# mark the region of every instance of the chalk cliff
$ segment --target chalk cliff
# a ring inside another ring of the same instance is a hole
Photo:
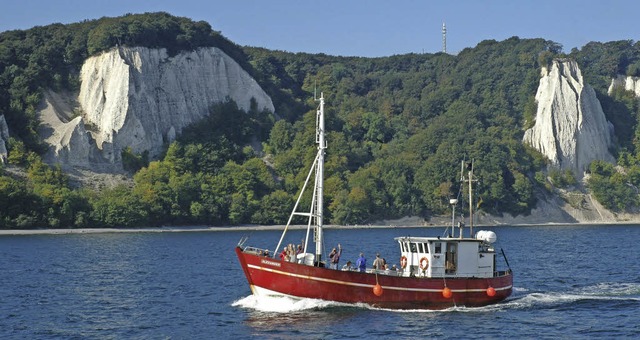
[[[275,111],[270,98],[241,66],[218,48],[202,48],[170,57],[165,49],[152,49],[141,47],[120,47],[87,59],[81,69],[80,77],[81,85],[77,98],[62,98],[56,93],[46,95],[41,115],[51,131],[45,137],[51,145],[55,161],[90,169],[100,163],[117,165],[120,161],[120,151],[127,146],[138,153],[148,150],[151,156],[158,155],[166,142],[172,141],[183,128],[205,117],[211,105],[230,98],[247,112],[254,101],[258,110]],[[74,112],[81,112],[81,116],[74,118]]]
[[[619,75],[613,79],[608,89],[608,93],[611,94],[614,88],[621,87],[628,91],[631,91],[635,93],[636,97],[640,97],[640,77],[635,77],[629,76]]]
[[[614,163],[614,159],[608,150],[612,143],[612,125],[606,120],[601,106],[592,87],[585,83],[580,70],[576,62],[571,60],[554,60],[550,68],[543,68],[537,92],[535,97],[538,105],[534,126],[526,131],[523,138],[524,142],[532,146],[548,157],[554,167],[571,170],[578,178],[582,177],[590,162],[597,159]]]

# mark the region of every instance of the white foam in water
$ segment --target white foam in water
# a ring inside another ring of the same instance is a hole
[[[525,294],[524,296],[506,301],[503,306],[509,308],[528,308],[534,306],[543,305],[547,306],[564,304],[582,300],[627,300],[640,301],[640,283],[600,283],[595,285],[581,288],[573,291],[565,292],[541,292]],[[513,289],[517,292],[526,292],[526,290]]]
[[[313,299],[301,299],[286,297],[249,295],[232,303],[232,306],[250,309],[262,312],[289,313],[315,309],[320,309],[334,307],[347,307],[360,308],[372,310],[380,310],[399,313],[435,313],[458,312],[479,312],[497,310],[506,308],[504,304],[493,305],[482,307],[467,307],[457,306],[439,310],[421,309],[390,309],[374,307],[370,305],[362,303],[358,303],[352,304]]]
[[[232,303],[232,306],[245,308],[263,312],[289,313],[315,309],[320,309],[334,307],[350,307],[374,310],[380,310],[403,313],[413,313],[417,312],[428,313],[438,313],[465,310],[465,307],[453,307],[442,310],[431,310],[419,309],[405,310],[378,308],[367,304],[361,303],[350,304],[314,299],[300,299],[287,297],[267,296],[260,296],[250,295]]]
[[[313,299],[300,299],[287,297],[261,296],[250,295],[233,302],[232,306],[241,307],[263,312],[287,313],[315,309],[320,309],[340,306],[345,307],[352,307],[406,313],[413,313],[417,312],[428,313],[457,312],[484,312],[508,309],[515,309],[530,308],[536,306],[560,305],[581,300],[629,300],[640,301],[640,283],[602,283],[586,287],[570,292],[538,292],[530,293],[528,288],[514,287],[514,294],[502,303],[480,307],[466,307],[458,306],[440,310],[425,310],[421,309],[401,310],[376,308],[366,304],[349,304]]]
[[[526,292],[530,291],[529,290],[529,289],[521,287],[513,287],[513,291],[517,293]]]
[[[606,282],[595,285],[583,288],[580,292],[583,294],[591,296],[621,296],[640,295],[640,283],[626,283]]]
[[[281,296],[260,296],[250,295],[232,303],[232,306],[236,306],[264,312],[270,312],[287,313],[328,307],[333,306],[346,305],[328,301],[313,299],[297,299]]]

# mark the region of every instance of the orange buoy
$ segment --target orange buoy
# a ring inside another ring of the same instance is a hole
[[[426,271],[427,267],[428,269],[429,261],[427,257],[422,257],[419,262],[419,266],[421,270]]]
[[[402,255],[404,256],[401,256],[400,261],[400,265],[402,269],[406,268],[407,264],[407,260],[406,256]]]
[[[381,286],[378,284],[377,284],[373,287],[373,291],[374,295],[379,296],[381,296],[383,294],[383,290]]]
[[[490,286],[490,287],[487,288],[486,292],[489,297],[494,297],[496,294],[496,292],[494,288]]]
[[[442,294],[444,298],[448,298],[447,299],[452,297],[452,290],[447,287],[446,287],[442,290]]]

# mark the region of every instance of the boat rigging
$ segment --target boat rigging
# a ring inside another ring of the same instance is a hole
[[[467,177],[464,176],[464,161],[461,180],[469,183],[469,237],[464,237],[461,222],[459,237],[396,237],[400,250],[400,268],[393,270],[377,268],[364,268],[360,270],[338,270],[328,268],[323,258],[323,193],[324,159],[326,148],[324,116],[325,97],[321,94],[316,115],[316,142],[318,151],[280,239],[272,253],[267,249],[245,246],[246,238],[241,239],[235,250],[253,295],[270,295],[321,299],[349,303],[364,303],[383,308],[414,309],[437,309],[460,305],[469,306],[482,306],[499,302],[511,295],[513,283],[513,274],[510,268],[503,270],[497,270],[497,253],[493,245],[497,238],[493,231],[480,230],[473,236],[473,208],[472,204],[473,164],[467,163]],[[301,249],[297,250],[285,246],[281,258],[276,257],[295,215],[308,217],[306,235]],[[309,185],[313,174],[314,179],[312,201],[308,211],[299,211],[299,205],[305,191]],[[311,231],[314,231],[315,253],[310,253],[308,247]],[[455,222],[455,203],[452,199],[452,228]]]

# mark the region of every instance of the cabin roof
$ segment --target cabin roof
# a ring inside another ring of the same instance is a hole
[[[436,241],[445,242],[474,242],[481,243],[482,240],[473,238],[469,238],[447,237],[417,237],[406,236],[402,237],[397,237],[393,239],[399,242],[401,241],[408,242],[438,242]]]

